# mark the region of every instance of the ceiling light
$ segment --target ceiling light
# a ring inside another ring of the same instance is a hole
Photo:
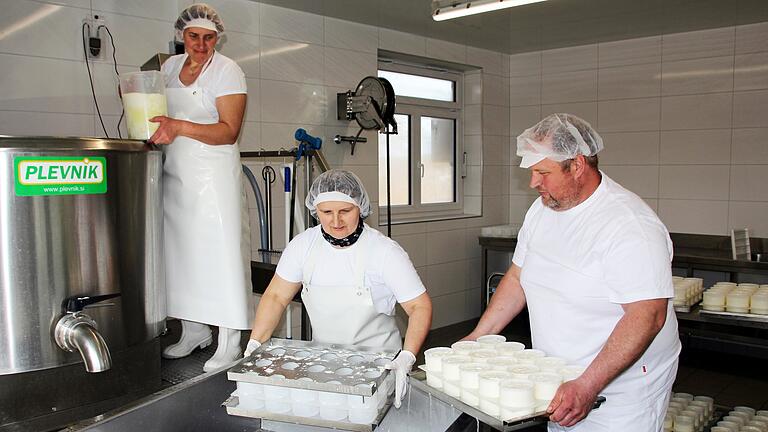
[[[435,21],[441,21],[459,17],[492,11],[528,4],[541,2],[547,0],[469,0],[459,1],[455,0],[443,1],[436,0],[432,2],[433,12],[432,16]]]

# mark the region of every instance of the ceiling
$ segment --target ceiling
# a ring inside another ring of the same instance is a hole
[[[440,22],[431,20],[431,0],[258,0],[264,3],[377,26],[511,54],[515,53],[656,35],[768,21],[768,0],[554,0]]]

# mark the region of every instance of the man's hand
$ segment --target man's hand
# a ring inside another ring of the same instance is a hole
[[[597,397],[598,391],[593,389],[581,378],[577,378],[576,380],[568,381],[562,384],[558,389],[553,399],[547,409],[550,421],[557,423],[565,427],[572,426],[584,418],[591,410]]]
[[[635,302],[621,305],[625,313],[619,321],[601,350],[584,373],[579,378],[565,383],[560,386],[547,410],[550,414],[550,420],[564,426],[571,426],[585,417],[589,412],[599,392],[638,359],[654,339],[665,323],[668,299],[662,298]]]
[[[409,351],[403,349],[398,356],[392,361],[386,364],[384,368],[391,370],[395,373],[395,393],[394,404],[395,408],[400,408],[402,400],[407,391],[407,386],[408,374],[411,370],[416,360],[415,355]]]

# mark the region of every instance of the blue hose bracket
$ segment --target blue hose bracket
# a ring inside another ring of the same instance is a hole
[[[301,156],[308,150],[319,150],[322,145],[322,138],[311,136],[304,128],[298,128],[295,132],[294,137],[296,141],[299,141],[299,145],[297,149],[296,156],[296,160],[300,160]]]

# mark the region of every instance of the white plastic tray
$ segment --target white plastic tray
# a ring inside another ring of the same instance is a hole
[[[546,411],[536,412],[529,416],[526,416],[504,420],[501,420],[475,408],[436,389],[426,384],[426,373],[422,370],[411,373],[410,378],[411,385],[452,406],[488,425],[502,432],[513,431],[527,428],[534,425],[546,423],[548,420],[548,415]],[[593,409],[597,409],[606,399],[602,396],[598,396]]]

